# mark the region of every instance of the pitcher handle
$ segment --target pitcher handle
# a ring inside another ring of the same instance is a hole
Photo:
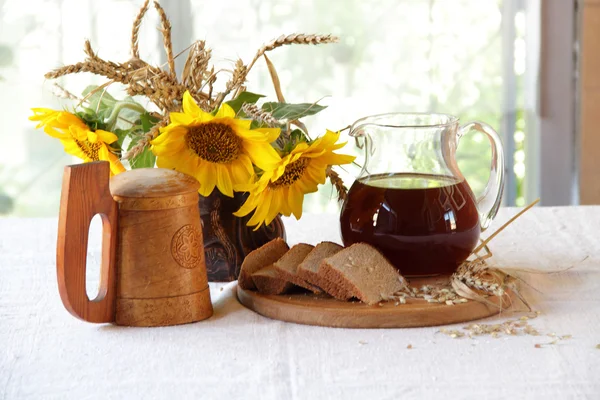
[[[470,131],[474,130],[482,133],[486,135],[490,142],[492,151],[491,168],[490,176],[483,194],[477,200],[477,206],[480,216],[480,220],[481,230],[484,231],[495,217],[501,204],[501,200],[504,186],[504,156],[502,143],[500,138],[496,131],[490,126],[482,122],[473,121],[461,126],[458,131],[458,138],[460,138]]]
[[[109,188],[110,166],[106,161],[96,162],[65,167],[63,181],[59,215],[59,224],[57,248],[57,274],[60,297],[66,309],[76,317],[89,322],[111,322],[115,321],[116,285],[115,256],[117,233],[117,204],[112,198]],[[103,224],[100,288],[96,299],[90,300],[86,293],[86,258],[88,246],[89,225],[95,214],[101,215]]]

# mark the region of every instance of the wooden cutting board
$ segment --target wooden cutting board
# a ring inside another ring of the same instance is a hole
[[[408,299],[406,304],[395,305],[395,302],[386,302],[381,305],[369,306],[360,302],[343,302],[324,295],[317,295],[306,292],[300,292],[282,295],[262,295],[255,291],[245,290],[237,286],[237,299],[246,307],[264,316],[278,320],[303,324],[329,327],[352,328],[402,328],[435,326],[451,324],[475,320],[495,315],[508,308],[514,301],[514,295],[510,292],[502,297],[496,296],[487,298],[495,306],[473,301],[451,305],[436,303],[430,303],[422,299]],[[411,280],[411,286],[434,285],[447,277],[434,277]]]

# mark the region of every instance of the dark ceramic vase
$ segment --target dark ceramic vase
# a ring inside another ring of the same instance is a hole
[[[208,197],[200,196],[199,207],[203,227],[204,247],[206,259],[206,267],[209,281],[216,282],[227,282],[236,280],[239,274],[241,265],[246,255],[253,250],[278,237],[286,238],[284,226],[279,215],[267,226],[263,225],[257,230],[246,225],[252,214],[245,217],[237,217],[232,214],[239,209],[247,197],[246,193],[235,193],[233,198],[225,196],[215,189]]]

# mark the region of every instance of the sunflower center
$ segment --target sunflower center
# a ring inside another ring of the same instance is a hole
[[[81,141],[74,139],[75,143],[84,154],[90,159],[94,161],[99,161],[99,151],[102,145],[101,142],[92,143],[87,140]]]
[[[207,161],[215,163],[228,163],[238,158],[242,148],[242,140],[238,137],[230,126],[222,123],[206,123],[201,125],[188,128],[188,133],[186,138],[188,146],[191,149],[201,158]]]
[[[302,177],[310,161],[309,158],[301,158],[296,161],[291,163],[286,166],[285,171],[280,178],[279,178],[274,182],[270,183],[269,186],[274,189],[282,187],[289,186],[293,184]]]

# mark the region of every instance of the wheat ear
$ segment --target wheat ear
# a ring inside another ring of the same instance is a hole
[[[142,21],[148,9],[149,0],[145,0],[136,17],[134,21],[132,29],[131,42],[131,48],[132,56],[135,60],[140,58],[138,46],[139,32]]]
[[[205,41],[200,40],[196,42],[191,46],[183,71],[181,81],[192,93],[201,91],[203,81],[208,69],[208,65],[211,57],[211,49],[206,48]]]
[[[339,41],[338,37],[328,34],[329,35],[307,34],[291,34],[289,35],[283,35],[265,44],[258,50],[253,59],[246,68],[246,76],[251,69],[261,56],[262,56],[267,52],[283,46],[296,44],[315,45],[331,43],[335,43]],[[239,87],[234,96],[235,98],[240,92]]]
[[[231,79],[226,83],[226,91],[222,92],[217,95],[213,104],[213,107],[218,108],[229,93],[235,89],[238,89],[246,82],[247,68],[242,60],[238,59],[236,62],[235,67],[233,71]]]
[[[154,5],[160,17],[161,21],[161,32],[163,36],[163,42],[166,54],[170,72],[174,76],[176,75],[172,44],[171,35],[171,24],[164,10],[157,1],[154,1]]]
[[[155,125],[152,127],[150,131],[142,135],[140,139],[127,153],[123,158],[130,160],[138,156],[149,146],[151,141],[157,136],[161,128],[169,124],[169,118],[167,114]]]
[[[275,127],[283,124],[279,120],[275,119],[270,112],[262,110],[255,104],[249,103],[245,103],[242,105],[242,109],[246,115],[256,121],[261,122],[271,127]]]
[[[338,201],[342,202],[347,199],[347,195],[348,189],[347,189],[338,173],[333,170],[329,165],[326,170],[326,174],[332,184],[336,189],[338,196]]]

